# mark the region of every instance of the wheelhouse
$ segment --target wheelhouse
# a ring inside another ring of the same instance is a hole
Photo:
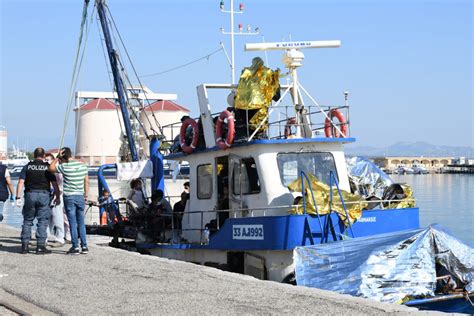
[[[201,242],[201,233],[212,220],[216,220],[218,224],[222,225],[224,221],[219,221],[219,213],[227,213],[228,217],[235,218],[265,216],[278,216],[287,215],[294,204],[295,197],[301,196],[301,192],[293,192],[288,188],[288,184],[297,179],[302,171],[316,176],[329,186],[329,175],[332,170],[337,177],[341,190],[350,191],[349,183],[343,148],[343,143],[355,141],[353,139],[329,138],[315,138],[313,139],[259,140],[248,143],[237,144],[228,150],[220,150],[216,148],[212,148],[196,152],[190,155],[178,154],[170,155],[165,158],[181,161],[187,161],[190,166],[190,180],[191,184],[189,206],[183,218],[183,237],[190,242]],[[228,197],[227,208],[223,201]]]

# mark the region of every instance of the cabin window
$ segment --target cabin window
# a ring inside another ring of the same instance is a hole
[[[277,159],[281,181],[284,186],[288,186],[293,181],[300,177],[301,171],[303,171],[307,174],[311,174],[317,177],[321,181],[329,185],[330,183],[330,170],[335,173],[336,178],[338,178],[333,155],[331,153],[319,152],[304,152],[300,153],[284,153],[278,154]]]
[[[203,165],[199,165],[197,168],[197,195],[198,199],[210,199],[212,196],[213,185],[212,184],[212,165],[210,164],[205,164]]]
[[[233,164],[232,187],[232,191],[235,195],[239,195],[256,194],[260,192],[260,184],[257,170],[254,158],[243,158]]]

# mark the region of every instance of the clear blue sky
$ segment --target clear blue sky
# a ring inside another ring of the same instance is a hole
[[[321,104],[342,104],[342,91],[350,90],[352,133],[361,145],[382,147],[400,141],[424,141],[437,145],[474,146],[473,123],[473,0],[420,1],[368,1],[305,1],[244,1],[246,11],[235,21],[260,27],[266,41],[295,40],[314,40],[341,39],[342,47],[338,49],[306,50],[304,65],[300,72],[300,78],[305,87],[310,89]],[[1,0],[1,32],[0,125],[6,125],[11,141],[19,140],[21,145],[55,147],[59,142],[77,39],[82,5],[82,0]],[[187,62],[217,49],[220,41],[228,44],[229,39],[219,33],[222,25],[228,30],[228,15],[219,12],[219,0],[207,1],[107,0],[139,74],[159,72]],[[205,82],[228,82],[230,74],[224,53],[219,53],[209,59],[161,76],[143,79],[154,92],[178,93],[178,103],[192,109],[197,114],[196,85]],[[78,86],[78,90],[110,91],[110,85],[99,40],[96,21],[91,28],[85,62]],[[243,44],[247,41],[261,41],[261,37],[236,37],[236,62],[238,71],[249,63],[255,54],[243,52]],[[270,66],[283,68],[280,52],[269,52]],[[73,139],[74,127],[71,123],[68,130],[69,142]]]

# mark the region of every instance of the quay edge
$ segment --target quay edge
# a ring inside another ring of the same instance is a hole
[[[319,310],[335,314],[368,315],[420,313],[427,314],[405,306],[387,304],[311,288],[299,287],[268,281],[261,281],[248,276],[226,272],[212,268],[189,263],[138,254],[91,243],[89,255],[69,256],[65,254],[67,247],[53,248],[53,254],[40,256],[34,254],[20,255],[19,230],[0,223],[1,238],[0,259],[1,289],[20,297],[24,300],[58,314],[153,314],[160,313],[183,314],[199,312],[217,314],[258,313],[287,314],[291,313],[306,314]]]

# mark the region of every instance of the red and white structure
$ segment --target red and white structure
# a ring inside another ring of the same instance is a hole
[[[108,163],[116,163],[121,161],[123,144],[124,144],[123,120],[119,112],[117,97],[116,93],[106,92],[100,92],[76,91],[75,124],[76,139],[75,156],[91,166],[96,166]],[[136,132],[134,136],[138,145],[138,152],[142,155],[148,155],[148,140],[140,130],[138,124],[138,118],[143,125],[148,135],[152,135],[156,132],[160,132],[158,125],[163,126],[178,121],[184,115],[188,115],[190,111],[170,100],[176,99],[176,94],[157,94],[146,88],[131,87],[126,91],[135,115],[130,111],[132,124]],[[171,129],[167,128],[164,132],[170,135],[165,135],[168,140],[171,136]],[[149,101],[151,105],[144,105]]]

